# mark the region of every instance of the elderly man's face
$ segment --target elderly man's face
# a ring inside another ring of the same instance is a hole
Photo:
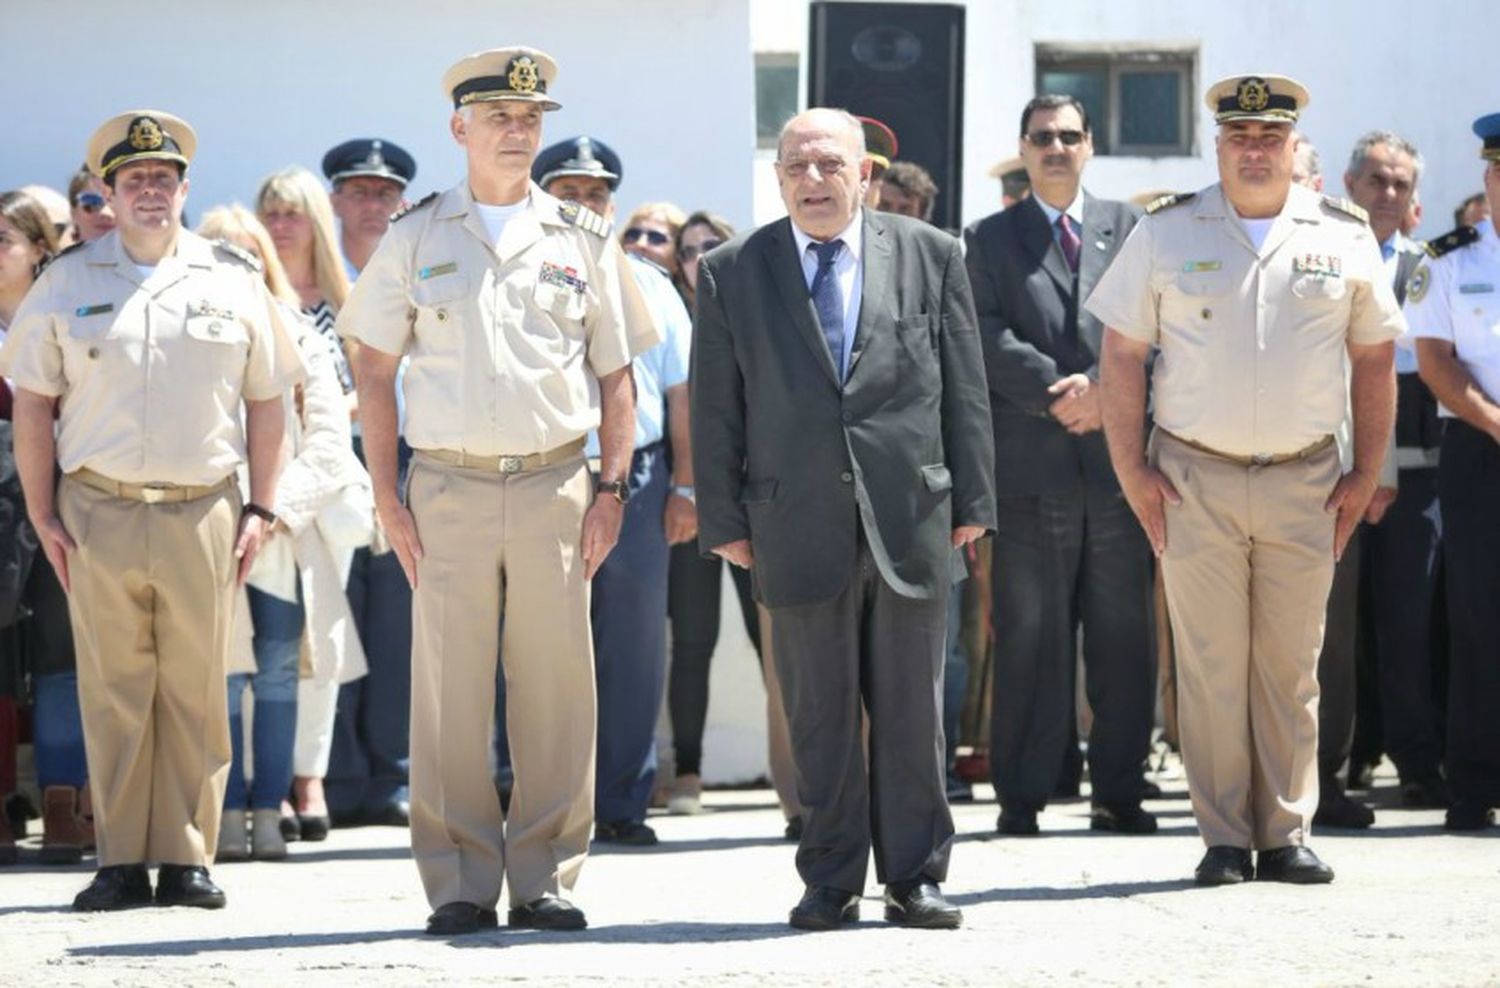
[[[1292,182],[1296,144],[1290,123],[1269,121],[1228,121],[1222,125],[1216,143],[1220,176],[1232,201],[1240,191],[1262,197],[1279,193],[1284,195]]]
[[[543,111],[538,103],[525,100],[506,99],[469,104],[469,114],[454,112],[450,127],[455,140],[465,148],[470,167],[484,172],[511,176],[523,173],[528,175],[541,141]]]
[[[869,180],[870,163],[861,152],[859,134],[837,115],[812,111],[795,120],[784,135],[778,155],[776,170],[782,197],[792,221],[813,239],[825,240],[836,236],[850,224],[859,209]]]

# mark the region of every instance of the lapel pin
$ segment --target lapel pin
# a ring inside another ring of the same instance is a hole
[[[1104,240],[1098,240],[1095,245],[1097,249],[1101,250],[1105,250],[1108,248]]]

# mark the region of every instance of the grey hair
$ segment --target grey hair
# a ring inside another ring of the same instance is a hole
[[[1297,159],[1305,164],[1309,178],[1317,177],[1322,175],[1321,158],[1317,148],[1299,131],[1293,131],[1293,136],[1299,141],[1296,153]]]
[[[864,135],[864,127],[861,121],[846,109],[835,107],[814,107],[793,116],[783,126],[778,136],[777,145],[777,156],[779,161],[787,134],[809,113],[816,111],[831,113],[841,120],[853,135],[858,154],[862,157],[866,154]]]
[[[1386,130],[1375,130],[1367,133],[1357,140],[1351,153],[1348,168],[1349,174],[1357,174],[1363,169],[1372,148],[1379,146],[1386,146],[1411,157],[1413,164],[1413,181],[1418,180],[1425,166],[1424,159],[1414,144],[1394,132]]]

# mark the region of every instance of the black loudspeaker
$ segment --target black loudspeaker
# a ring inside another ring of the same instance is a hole
[[[810,19],[809,106],[842,107],[857,115],[878,118],[895,132],[899,146],[897,158],[926,168],[940,188],[932,219],[939,226],[957,230],[961,221],[963,84],[965,10],[962,6],[921,3],[813,2]]]

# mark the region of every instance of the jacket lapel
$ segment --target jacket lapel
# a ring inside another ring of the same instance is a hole
[[[894,315],[895,271],[894,257],[886,226],[873,211],[865,209],[862,236],[862,297],[859,301],[859,313],[850,357],[848,378],[852,378],[857,364],[867,346],[873,325],[877,320]]]
[[[1029,197],[1015,208],[1025,211],[1022,223],[1022,239],[1025,249],[1053,279],[1065,298],[1071,296],[1073,291],[1073,278],[1060,249],[1056,244],[1045,212],[1033,198]]]
[[[807,346],[830,381],[837,387],[840,382],[819,326],[791,230],[791,219],[783,219],[777,226],[768,242],[765,257],[772,280],[792,321],[793,329]]]
[[[1078,297],[1080,301],[1088,298],[1093,288],[1105,269],[1117,236],[1113,220],[1107,216],[1097,200],[1085,191],[1084,196],[1082,229],[1080,234],[1082,241],[1080,252]]]

